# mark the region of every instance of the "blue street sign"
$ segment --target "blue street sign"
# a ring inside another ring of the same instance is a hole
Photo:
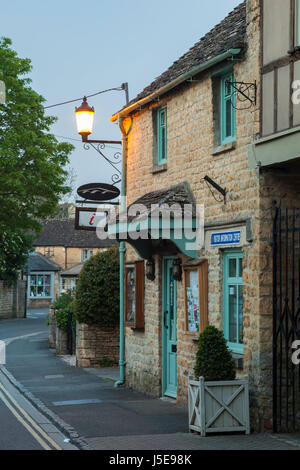
[[[230,245],[232,245],[239,244],[241,240],[241,230],[237,230],[239,231],[227,232],[213,233],[211,236],[211,246]]]

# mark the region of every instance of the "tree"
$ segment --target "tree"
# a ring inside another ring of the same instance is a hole
[[[56,121],[55,117],[45,115],[44,106],[44,98],[33,90],[30,85],[31,81],[27,76],[31,70],[31,63],[29,59],[19,58],[17,54],[11,47],[11,41],[3,37],[0,41],[0,80],[5,83],[6,91],[6,100],[4,104],[0,104],[0,233],[8,232],[10,241],[14,242],[14,233],[18,239],[18,247],[23,243],[25,248],[28,242],[28,231],[39,231],[41,227],[37,220],[46,218],[55,212],[60,198],[70,190],[65,183],[68,173],[64,170],[73,146],[67,143],[59,143],[50,132],[51,125]],[[2,243],[0,247],[0,266],[7,264],[7,260],[3,260],[4,247]],[[10,248],[6,242],[6,252],[14,253],[15,243]]]
[[[77,319],[80,323],[93,324],[110,327],[119,323],[119,278],[119,256],[117,248],[113,248],[104,252],[100,252],[86,261],[80,273],[75,293],[75,314]]]
[[[199,336],[199,343],[196,358],[196,362],[194,370],[195,377],[197,380],[202,376],[207,381],[218,381],[235,380],[235,371],[234,362],[227,346],[226,341],[222,332],[213,326],[207,326]]]
[[[33,235],[25,233],[19,230],[13,230],[3,228],[0,232],[0,245],[1,249],[0,254],[0,279],[10,282],[17,278],[19,269],[25,265],[27,260],[28,255],[32,250]]]

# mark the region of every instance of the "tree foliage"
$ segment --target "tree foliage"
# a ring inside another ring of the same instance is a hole
[[[194,370],[195,378],[198,380],[201,376],[207,381],[235,380],[235,371],[234,362],[227,346],[226,341],[222,332],[213,326],[208,326],[199,336],[199,343],[196,358],[196,362]]]
[[[59,143],[50,132],[50,127],[55,121],[56,117],[46,116],[43,104],[45,99],[33,90],[30,85],[31,81],[28,75],[31,70],[31,63],[29,59],[19,58],[17,54],[11,47],[11,41],[4,37],[0,41],[0,79],[5,83],[6,91],[6,100],[4,104],[0,104],[0,233],[9,232],[12,243],[11,249],[6,242],[6,248],[0,245],[0,269],[8,263],[7,255],[3,257],[4,249],[14,253],[15,245],[27,244],[27,234],[29,230],[39,230],[40,226],[37,221],[53,214],[62,195],[66,194],[70,189],[65,184],[67,174],[64,168],[68,162],[68,158],[73,147],[67,143]],[[20,266],[21,260],[18,256],[15,260],[16,264],[13,269]],[[10,259],[11,264],[15,261]]]
[[[0,245],[1,249],[0,254],[0,279],[5,280],[10,282],[17,278],[19,269],[26,264],[28,255],[32,249],[33,236],[25,233],[19,230],[13,230],[5,228],[0,231]]]
[[[115,326],[119,321],[119,256],[117,248],[113,248],[104,252],[100,252],[86,261],[79,276],[75,294],[75,312],[77,319],[80,323],[92,324],[96,324],[100,326]]]

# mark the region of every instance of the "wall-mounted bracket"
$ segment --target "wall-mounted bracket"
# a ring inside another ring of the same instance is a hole
[[[257,102],[257,82],[252,83],[246,82],[230,81],[226,81],[226,85],[231,87],[231,88],[236,95],[238,103],[239,102],[244,103],[248,101],[249,104],[250,102],[249,108],[252,106],[256,106]],[[240,109],[236,106],[238,105],[233,106],[237,109]]]
[[[220,200],[216,199],[216,198],[213,192],[210,188],[210,186],[211,186],[219,192],[223,197],[224,204],[226,204],[226,192],[227,194],[226,188],[223,188],[220,186],[213,180],[208,176],[206,175],[203,179],[203,181],[205,181],[213,196],[217,202],[223,202]]]

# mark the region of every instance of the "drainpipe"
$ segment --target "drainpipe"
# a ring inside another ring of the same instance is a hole
[[[125,380],[125,346],[124,323],[124,268],[125,254],[126,250],[124,241],[121,241],[119,250],[120,256],[120,348],[119,357],[120,375],[120,379],[114,385],[116,388],[124,384]],[[126,167],[127,145],[127,137],[131,129],[131,125],[127,131],[124,126],[123,118],[119,118],[119,125],[122,135],[122,158],[121,181],[121,190],[120,194],[121,196],[120,213],[124,213],[127,209],[126,204]],[[126,94],[126,106],[129,102],[128,93],[128,83],[123,84],[124,90]]]

